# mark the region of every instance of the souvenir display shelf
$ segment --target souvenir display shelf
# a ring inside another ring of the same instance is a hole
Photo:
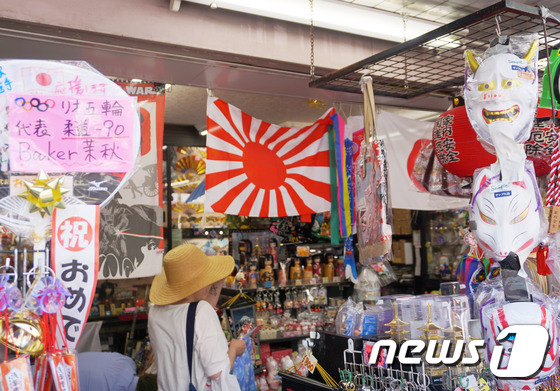
[[[375,95],[403,98],[411,98],[435,91],[454,94],[458,92],[457,88],[463,85],[465,64],[463,56],[464,49],[483,52],[491,39],[495,37],[498,27],[502,35],[538,32],[540,36],[540,48],[544,48],[543,28],[539,9],[509,0],[503,0],[427,33],[340,69],[317,78],[309,83],[310,87],[361,93],[360,80],[364,75],[372,76]],[[547,23],[548,44],[552,47],[556,46],[560,39],[560,22],[548,18]],[[546,58],[544,50],[539,54],[539,58]],[[560,15],[551,13],[555,17],[560,21]]]

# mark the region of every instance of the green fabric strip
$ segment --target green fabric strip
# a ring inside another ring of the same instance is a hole
[[[334,136],[335,138],[333,125],[331,124],[328,128],[329,150],[330,172],[331,194],[331,221],[330,219],[331,244],[336,245],[340,244],[340,239],[339,228],[340,224],[338,210],[338,202],[337,181],[336,158],[335,153]]]

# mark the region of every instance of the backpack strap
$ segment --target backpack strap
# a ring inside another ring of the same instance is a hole
[[[187,354],[188,360],[189,374],[192,384],[192,363],[193,359],[194,327],[195,317],[197,306],[199,302],[193,302],[189,304],[187,315],[186,330]]]

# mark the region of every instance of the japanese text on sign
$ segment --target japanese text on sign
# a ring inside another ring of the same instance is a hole
[[[12,82],[3,71],[1,65],[0,67],[0,94],[8,93],[8,92],[12,91]]]
[[[55,210],[53,218],[52,262],[53,268],[71,295],[66,300],[61,312],[66,338],[69,348],[74,348],[78,341],[89,313],[97,281],[99,249],[99,207],[94,205],[69,205],[63,210]]]
[[[555,140],[555,129],[551,126],[547,126],[543,124],[536,124],[531,132],[529,140],[525,144],[525,151],[527,156],[532,157],[539,157],[552,156],[554,140]]]
[[[11,94],[9,107],[10,161],[12,171],[21,172],[35,172],[39,166],[47,172],[127,172],[131,170],[134,156],[133,145],[135,113],[135,97],[106,97],[24,94]]]
[[[455,151],[456,145],[455,140],[452,138],[453,134],[453,123],[454,115],[448,115],[438,118],[435,123],[433,137],[435,150],[442,165],[461,161],[458,157],[459,151]]]

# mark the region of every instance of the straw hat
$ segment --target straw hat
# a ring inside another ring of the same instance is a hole
[[[228,276],[233,270],[235,264],[234,259],[230,256],[208,256],[200,249],[196,246],[191,244],[183,244],[172,249],[164,256],[162,274],[154,276],[149,296],[150,301],[157,305],[164,305],[176,302],[194,293],[207,286]]]

